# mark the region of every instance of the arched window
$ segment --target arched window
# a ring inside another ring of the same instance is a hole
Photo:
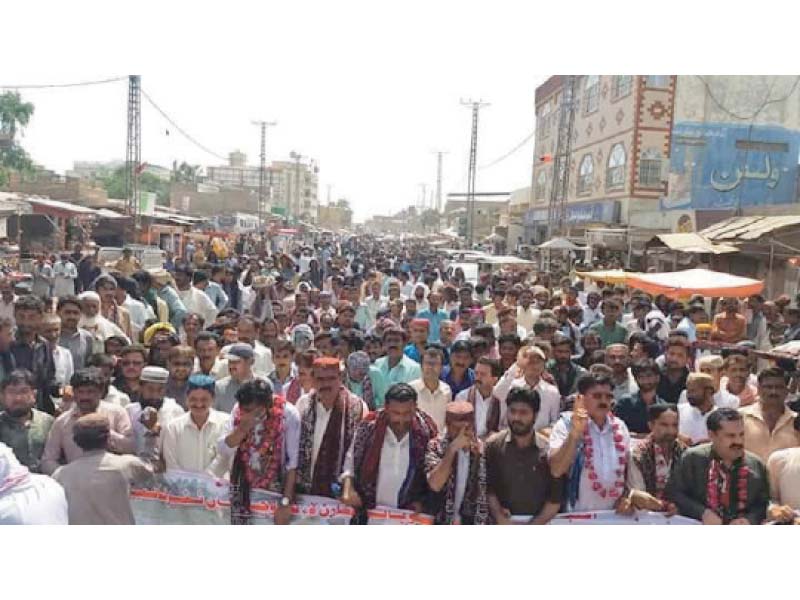
[[[632,87],[632,75],[616,75],[613,77],[612,92],[612,98],[615,100],[621,98],[630,94]]]
[[[541,170],[538,174],[536,181],[535,197],[537,200],[545,198],[546,194],[546,187],[547,177],[545,171]]]
[[[658,149],[652,148],[648,148],[643,151],[640,158],[638,171],[639,177],[639,185],[643,187],[654,187],[658,188],[662,186],[661,176],[662,160],[662,154]]]
[[[606,188],[620,188],[624,186],[625,178],[626,155],[623,144],[619,143],[613,146],[609,155],[606,179]]]
[[[579,166],[578,189],[578,193],[590,192],[593,181],[593,161],[590,154],[585,154]]]
[[[593,113],[598,109],[599,87],[599,75],[590,75],[586,77],[584,92],[584,109],[586,114]]]

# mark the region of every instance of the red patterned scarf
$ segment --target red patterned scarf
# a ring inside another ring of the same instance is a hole
[[[356,474],[356,485],[365,509],[373,508],[376,503],[377,485],[381,453],[388,424],[388,417],[383,409],[377,413],[370,413],[362,422],[358,429],[354,442],[354,459]],[[412,487],[419,474],[424,472],[424,460],[428,441],[438,434],[435,423],[425,412],[417,410],[410,427],[410,452],[409,469],[399,493],[398,507],[403,508],[413,501]]]
[[[308,409],[302,417],[298,479],[299,486],[303,493],[329,497],[333,497],[332,484],[336,482],[343,465],[345,455],[352,441],[356,428],[362,417],[363,404],[359,398],[342,386],[331,413],[317,456],[312,474],[311,468],[316,420],[316,412],[318,408],[317,393],[314,392]]]
[[[656,451],[656,446],[650,434],[642,443],[634,447],[632,454],[632,461],[639,469],[642,474],[645,483],[646,491],[657,498],[662,499],[666,481],[662,482],[657,478]],[[676,439],[667,453],[671,466],[676,465],[686,448],[686,445],[681,441]]]
[[[237,450],[231,471],[231,512],[232,524],[247,524],[251,523],[250,493],[253,488],[280,492],[284,444],[284,411],[285,399],[277,394],[272,401],[272,406],[268,409],[267,416],[259,421]],[[242,418],[238,403],[233,411],[234,427],[238,426]]]

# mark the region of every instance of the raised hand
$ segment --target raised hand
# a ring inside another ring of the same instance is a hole
[[[588,425],[588,413],[585,408],[583,396],[579,394],[575,402],[572,417],[572,430],[575,435],[583,436]]]

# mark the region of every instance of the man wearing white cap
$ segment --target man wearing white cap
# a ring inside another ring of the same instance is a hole
[[[105,340],[113,336],[120,336],[130,341],[128,337],[120,327],[100,314],[101,304],[101,299],[98,293],[93,291],[87,291],[80,294],[78,298],[81,304],[81,311],[82,315],[78,325],[79,328],[88,331],[93,337],[93,353],[103,353]]]
[[[495,386],[493,394],[495,400],[490,408],[487,418],[487,428],[492,432],[501,430],[507,427],[506,417],[507,405],[506,400],[510,390],[516,387],[525,387],[536,390],[539,394],[541,402],[534,426],[536,431],[548,428],[558,419],[561,411],[561,396],[557,387],[544,381],[541,377],[545,369],[546,356],[543,350],[536,346],[527,346],[520,349],[516,363],[511,366]]]
[[[173,398],[164,398],[169,373],[166,369],[154,366],[147,366],[142,371],[140,378],[141,384],[140,388],[141,398],[140,402],[134,402],[126,406],[134,431],[136,446],[135,453],[141,458],[152,463],[159,459],[161,447],[161,431],[172,420],[184,414],[184,411]]]
[[[230,413],[236,403],[236,393],[244,383],[253,379],[253,366],[255,358],[254,350],[248,343],[237,343],[231,345],[226,351],[225,358],[227,358],[230,375],[216,382],[214,409]]]

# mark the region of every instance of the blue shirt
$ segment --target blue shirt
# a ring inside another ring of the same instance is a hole
[[[165,285],[158,290],[157,294],[168,306],[170,322],[176,330],[179,330],[187,313],[186,308],[176,290],[169,285]]]
[[[210,280],[204,292],[212,301],[218,310],[224,309],[228,303],[228,296],[220,284]]]
[[[439,343],[440,339],[439,332],[441,321],[449,320],[450,316],[444,309],[439,308],[435,314],[429,309],[420,312],[415,316],[421,319],[425,319],[429,321],[429,332],[427,340],[428,343]]]
[[[415,344],[408,344],[404,349],[404,353],[405,355],[421,365],[422,356]]]
[[[475,381],[475,374],[472,368],[467,369],[463,382],[457,383],[453,380],[450,366],[449,365],[443,368],[440,379],[449,385],[451,389],[453,398],[455,398],[458,393],[471,387]]]
[[[375,361],[374,365],[377,370],[373,385],[373,391],[376,407],[382,409],[386,392],[392,384],[399,383],[409,383],[417,379],[420,379],[422,375],[420,365],[407,356],[403,356],[396,366],[390,369],[388,361],[388,357],[383,357]]]
[[[696,331],[696,326],[692,320],[688,317],[684,317],[678,325],[677,330],[687,332],[688,341],[693,344],[697,342]]]

